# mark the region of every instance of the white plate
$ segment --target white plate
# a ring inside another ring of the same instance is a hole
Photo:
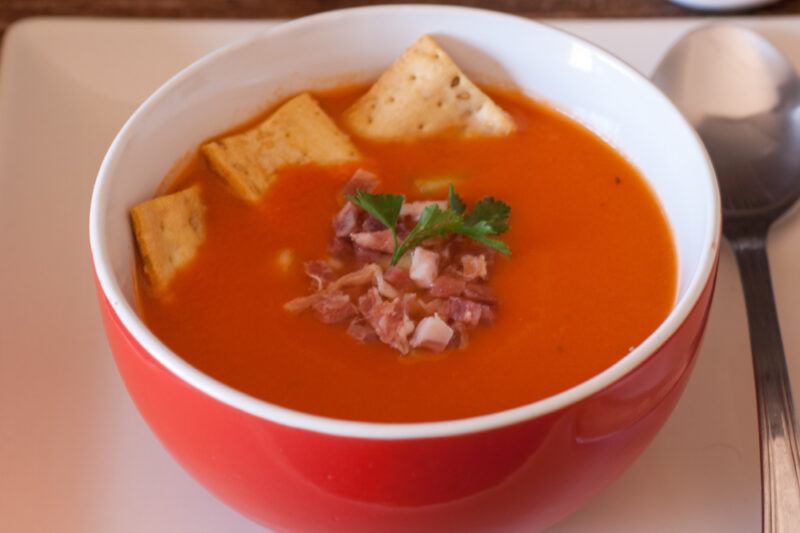
[[[143,98],[178,69],[215,47],[276,24],[272,22],[199,22],[35,19],[13,26],[7,34],[0,63],[0,531],[56,531],[67,533],[167,531],[248,533],[260,529],[215,500],[172,461],[137,414],[117,374],[101,330],[88,254],[87,216],[91,186],[102,155],[119,127]],[[661,433],[629,471],[581,510],[554,528],[558,532],[755,532],[760,526],[760,499],[755,401],[742,296],[730,251],[723,249],[719,281],[703,350],[684,396]],[[700,21],[683,19],[668,21],[573,21],[554,24],[600,44],[648,74],[673,40]],[[793,382],[800,383],[800,288],[795,277],[800,268],[800,219],[796,216],[773,230],[770,241],[770,258]],[[800,18],[739,19],[764,33],[800,67]]]

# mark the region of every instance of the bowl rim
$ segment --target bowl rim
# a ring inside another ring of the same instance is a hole
[[[231,407],[276,424],[333,436],[380,440],[394,440],[440,438],[482,432],[516,424],[552,413],[574,404],[612,385],[650,358],[675,334],[695,307],[712,277],[719,251],[721,235],[721,207],[714,169],[699,136],[666,96],[645,77],[628,64],[602,48],[570,33],[523,17],[476,8],[436,5],[386,5],[341,9],[296,19],[246,37],[208,53],[174,75],[147,98],[128,119],[118,133],[104,156],[93,188],[89,216],[90,252],[98,285],[113,314],[124,329],[149,355],[176,377],[191,387]],[[434,11],[465,12],[476,16],[496,18],[516,23],[521,21],[536,27],[538,31],[559,33],[584,45],[608,65],[622,72],[642,90],[653,92],[678,117],[705,159],[707,187],[712,189],[700,262],[683,295],[654,332],[635,348],[612,365],[588,379],[564,391],[524,405],[502,411],[460,419],[428,422],[394,423],[369,422],[334,418],[312,414],[277,405],[237,390],[200,371],[167,347],[151,332],[128,302],[115,278],[106,249],[106,205],[113,182],[110,177],[111,168],[140,119],[181,81],[231,53],[258,40],[274,38],[302,27],[322,23],[333,23],[354,13],[372,12],[386,16],[407,11],[418,11],[430,16]]]

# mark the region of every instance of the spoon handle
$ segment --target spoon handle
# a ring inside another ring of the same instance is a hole
[[[773,292],[766,249],[766,234],[755,237],[745,237],[731,241],[736,257],[744,290],[749,326],[759,417],[762,481],[762,526],[765,533],[782,532],[797,532],[800,527],[800,459],[796,417]]]

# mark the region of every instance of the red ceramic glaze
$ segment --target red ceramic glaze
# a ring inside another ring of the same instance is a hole
[[[141,413],[170,452],[199,482],[239,511],[274,529],[310,531],[476,531],[498,529],[536,531],[573,511],[625,469],[650,442],[677,402],[693,366],[712,296],[721,225],[719,198],[712,166],[695,132],[669,101],[642,76],[623,63],[580,39],[525,19],[492,12],[441,6],[382,6],[321,14],[289,23],[207,56],[174,77],[142,104],[119,133],[103,161],[93,193],[90,220],[90,241],[104,323],[119,370]],[[152,195],[177,158],[204,140],[253,114],[275,97],[344,76],[376,75],[423,32],[436,35],[466,71],[509,82],[557,106],[603,136],[641,170],[659,197],[674,232],[679,262],[679,294],[674,309],[654,333],[612,367],[567,391],[515,409],[469,419],[419,424],[373,424],[329,419],[292,411],[244,395],[195,370],[152,335],[135,312],[131,276],[134,250],[129,221],[129,207]]]
[[[233,408],[188,385],[151,357],[123,326],[101,291],[100,296],[103,320],[119,370],[136,405],[158,437],[182,466],[219,498],[260,523],[279,530],[402,531],[482,530],[524,524],[525,531],[537,531],[568,515],[616,477],[642,452],[672,411],[688,379],[701,340],[713,290],[712,275],[695,306],[676,332],[647,360],[607,388],[564,409],[519,423],[482,432],[439,438],[385,440],[342,437],[287,427]]]

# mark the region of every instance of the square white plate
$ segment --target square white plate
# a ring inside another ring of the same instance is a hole
[[[273,25],[277,22],[203,22],[36,19],[15,24],[6,34],[0,65],[0,530],[18,532],[250,532],[260,528],[218,502],[183,472],[161,447],[134,409],[116,372],[100,326],[89,259],[87,223],[91,187],[102,156],[119,127],[138,104],[173,73],[212,49]],[[755,401],[742,293],[729,249],[723,249],[718,285],[704,347],[686,393],[656,440],[629,471],[585,507],[553,529],[559,532],[755,532],[760,526],[760,498]],[[594,41],[648,74],[672,41],[701,20],[555,21],[555,25]],[[771,232],[770,253],[780,315],[793,381],[800,384],[800,249],[800,220],[796,215]],[[800,18],[738,19],[738,23],[761,30],[800,67]]]

